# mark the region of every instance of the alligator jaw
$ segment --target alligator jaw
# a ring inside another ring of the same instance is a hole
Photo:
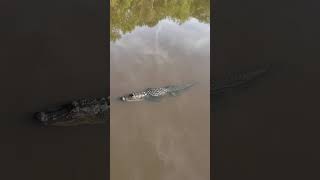
[[[123,96],[120,97],[120,100],[124,102],[133,102],[138,101],[142,101],[149,95],[144,91],[140,91],[142,92],[134,92],[127,95]]]
[[[121,101],[126,102],[135,102],[142,101],[145,99],[143,98],[129,98],[125,96],[121,96],[120,99]]]

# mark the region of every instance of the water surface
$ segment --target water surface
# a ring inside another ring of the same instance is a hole
[[[124,180],[132,179],[143,180],[172,180],[195,180],[204,180],[210,178],[210,100],[209,86],[210,64],[210,31],[208,7],[194,1],[178,1],[188,7],[185,11],[178,4],[166,5],[164,1],[156,1],[152,4],[146,4],[135,2],[125,7],[121,6],[119,11],[115,10],[118,5],[115,0],[111,13],[111,34],[112,38],[111,47],[111,84],[110,88],[111,97],[117,97],[136,90],[142,90],[149,87],[159,87],[171,84],[178,84],[196,81],[198,84],[179,96],[167,98],[157,103],[151,102],[124,103],[116,101],[111,101],[111,118],[110,122],[111,136],[111,179]],[[118,11],[124,12],[119,16]],[[210,1],[201,1],[206,2],[208,6]]]

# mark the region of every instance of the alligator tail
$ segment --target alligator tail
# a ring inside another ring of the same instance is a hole
[[[180,92],[186,90],[195,85],[199,83],[197,82],[192,82],[190,83],[189,83],[181,85],[174,85],[165,87],[170,91],[168,92]]]
[[[223,80],[219,81],[215,81],[211,82],[211,86],[213,94],[221,93],[228,89],[236,87],[249,82],[261,76],[267,72],[269,70],[270,66],[271,65],[267,65],[267,66],[250,71],[233,74],[234,75],[230,76]]]

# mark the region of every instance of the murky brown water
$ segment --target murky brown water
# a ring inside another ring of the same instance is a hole
[[[169,18],[159,18],[153,25],[145,26],[135,25],[133,29],[115,39],[111,44],[111,84],[110,88],[111,97],[120,96],[135,90],[139,90],[149,87],[159,87],[171,84],[180,84],[195,81],[200,83],[179,96],[166,98],[159,102],[148,102],[124,103],[117,101],[111,101],[111,119],[110,123],[111,135],[111,156],[111,179],[118,180],[196,180],[205,180],[210,178],[210,95],[209,91],[210,69],[210,25],[191,16],[179,24]],[[119,22],[113,20],[114,29]],[[163,4],[154,5],[155,9]],[[197,5],[192,2],[190,7]],[[141,16],[140,18],[146,18],[150,16]],[[131,21],[125,23],[130,24]]]

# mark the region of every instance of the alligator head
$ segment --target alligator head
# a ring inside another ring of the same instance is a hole
[[[145,92],[134,92],[127,95],[123,96],[122,97],[121,95],[120,100],[126,102],[139,101],[143,101],[144,99],[147,95],[147,93]]]

